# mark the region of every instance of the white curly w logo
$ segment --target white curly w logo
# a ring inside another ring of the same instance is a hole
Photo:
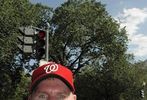
[[[56,72],[58,69],[58,65],[56,64],[52,64],[47,66],[43,69],[47,72],[46,73]]]

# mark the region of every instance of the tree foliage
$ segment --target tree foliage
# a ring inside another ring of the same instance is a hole
[[[128,62],[131,57],[130,55],[126,54],[128,40],[125,28],[120,28],[119,23],[112,18],[105,9],[105,5],[101,4],[102,3],[95,0],[69,0],[58,7],[52,13],[52,9],[46,6],[39,4],[32,4],[27,0],[1,0],[0,5],[0,46],[0,88],[0,98],[3,100],[7,100],[11,99],[20,100],[26,96],[28,92],[27,90],[27,86],[30,80],[26,75],[24,68],[26,66],[30,67],[28,63],[23,63],[29,59],[23,59],[22,55],[19,55],[17,47],[17,37],[19,34],[17,29],[21,26],[28,26],[32,25],[41,28],[46,28],[46,22],[49,22],[51,26],[49,34],[49,59],[58,63],[60,63],[68,67],[75,72],[76,75],[75,80],[78,98],[80,100],[141,100],[140,91],[143,88],[142,83],[143,81],[147,82],[146,77],[147,76],[145,67],[139,67],[144,66],[144,62],[132,64]],[[147,92],[146,86],[144,88]]]
[[[31,81],[30,76],[27,76],[27,74],[23,72],[21,74],[21,79],[19,83],[18,85],[17,83],[17,86],[15,90],[13,95],[9,95],[9,96],[8,100],[27,100],[28,99],[29,89],[29,85]]]
[[[141,73],[137,73],[142,70],[138,70],[137,68],[133,66],[135,65],[129,67],[125,65],[120,63],[119,65],[113,66],[116,68],[112,69],[114,70],[110,69],[107,71],[101,70],[101,67],[96,64],[89,66],[86,67],[81,70],[81,73],[76,74],[76,78],[75,83],[77,92],[76,93],[78,97],[78,100],[142,100],[142,98],[140,92],[143,87],[142,84],[143,80],[140,78],[145,76],[143,75],[142,77]],[[146,100],[145,99],[147,95],[145,93],[145,97],[144,100]]]
[[[19,33],[18,30],[19,27],[24,26],[33,25],[35,26],[40,25],[41,28],[42,23],[50,19],[50,15],[51,9],[48,7],[43,6],[39,4],[32,4],[28,1],[30,0],[1,0],[0,3],[0,45],[0,79],[1,77],[0,84],[0,88],[1,86],[0,93],[0,97],[2,100],[6,100],[10,97],[8,96],[14,95],[14,92],[17,86],[21,79],[21,72],[25,70],[23,70],[23,64],[21,60],[19,63],[15,60],[17,60],[17,51],[18,53],[17,44],[17,37]]]
[[[105,6],[100,3],[93,0],[69,0],[56,9],[54,13],[51,21],[51,25],[53,28],[52,32],[50,34],[50,59],[67,66],[72,69],[74,67],[72,66],[77,66],[76,72],[77,71],[82,67],[88,64],[91,64],[96,61],[104,60],[106,60],[101,62],[103,63],[106,61],[112,60],[113,61],[118,60],[120,56],[124,55],[125,52],[127,48],[127,44],[128,38],[127,40],[126,32],[124,28],[120,29],[119,24],[109,15],[105,9]]]

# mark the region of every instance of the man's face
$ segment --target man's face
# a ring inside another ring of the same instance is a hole
[[[68,88],[66,84],[59,79],[55,78],[50,78],[52,79],[47,79],[40,82],[33,93],[30,95],[29,100],[76,100],[76,95],[72,93],[70,89]]]

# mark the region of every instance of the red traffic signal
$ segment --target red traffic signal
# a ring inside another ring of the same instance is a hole
[[[40,30],[38,31],[37,32],[36,37],[37,35],[36,40],[36,49],[35,47],[36,51],[35,49],[36,53],[35,51],[36,57],[39,61],[45,54],[45,40],[46,32],[41,30]]]
[[[39,39],[44,39],[46,34],[46,32],[44,31],[39,31],[38,35]]]

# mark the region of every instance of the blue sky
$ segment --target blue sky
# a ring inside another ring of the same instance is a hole
[[[128,45],[128,53],[133,53],[137,61],[140,60],[146,60],[147,58],[147,23],[147,1],[145,0],[96,0],[98,1],[102,2],[101,3],[106,5],[106,9],[111,16],[120,22],[121,22],[121,27],[126,26],[126,28],[129,40],[130,40]],[[49,7],[55,8],[61,5],[64,2],[68,0],[30,0],[31,2],[36,3],[41,3],[44,5],[51,6]]]

